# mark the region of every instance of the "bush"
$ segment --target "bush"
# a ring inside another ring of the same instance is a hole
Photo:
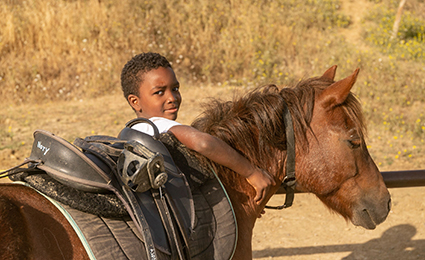
[[[379,5],[370,15],[368,18],[369,21],[376,21],[366,32],[366,40],[379,48],[384,54],[391,54],[399,58],[416,60],[425,63],[425,20],[419,17],[412,12],[407,10],[404,11],[397,36],[397,38],[393,40],[391,38],[392,31],[395,18],[396,10],[385,5]]]

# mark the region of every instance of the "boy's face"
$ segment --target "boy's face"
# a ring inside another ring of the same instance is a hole
[[[173,120],[177,118],[178,111],[182,100],[179,90],[180,85],[172,68],[159,67],[159,68],[148,72],[143,75],[143,81],[140,85],[139,90],[139,97],[132,95],[127,96],[130,104],[134,109],[138,117],[150,118],[151,117],[161,117]]]

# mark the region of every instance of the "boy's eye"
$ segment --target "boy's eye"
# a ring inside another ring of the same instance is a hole
[[[181,87],[176,87],[172,90],[175,91],[179,91],[179,88]]]
[[[156,92],[153,94],[160,95],[161,95],[165,92],[162,90],[160,90]]]

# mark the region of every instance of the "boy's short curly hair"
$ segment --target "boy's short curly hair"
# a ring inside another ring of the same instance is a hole
[[[126,63],[121,73],[121,85],[124,96],[127,99],[130,94],[134,95],[139,96],[139,89],[140,85],[143,81],[144,74],[152,70],[157,69],[160,67],[171,68],[171,65],[167,59],[163,56],[157,53],[147,52],[149,53],[142,53],[135,56],[130,60]]]

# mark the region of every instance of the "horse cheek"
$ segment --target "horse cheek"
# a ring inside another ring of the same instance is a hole
[[[307,137],[309,146],[306,154],[304,154],[302,161],[303,169],[306,173],[301,184],[303,187],[317,195],[327,194],[339,186],[341,177],[335,169],[341,169],[338,164],[346,159],[341,159],[342,155],[337,128],[334,124],[334,122],[338,122],[339,118],[334,118],[336,117],[335,113],[330,114],[325,108],[319,106],[314,108],[311,126],[312,132],[307,132]]]
[[[317,195],[326,194],[333,190],[336,186],[336,183],[333,177],[332,165],[330,165],[326,162],[329,155],[329,151],[324,151],[322,146],[314,141],[310,143],[309,152],[303,158],[297,166],[297,172],[300,174],[297,178],[301,186],[307,190]]]

